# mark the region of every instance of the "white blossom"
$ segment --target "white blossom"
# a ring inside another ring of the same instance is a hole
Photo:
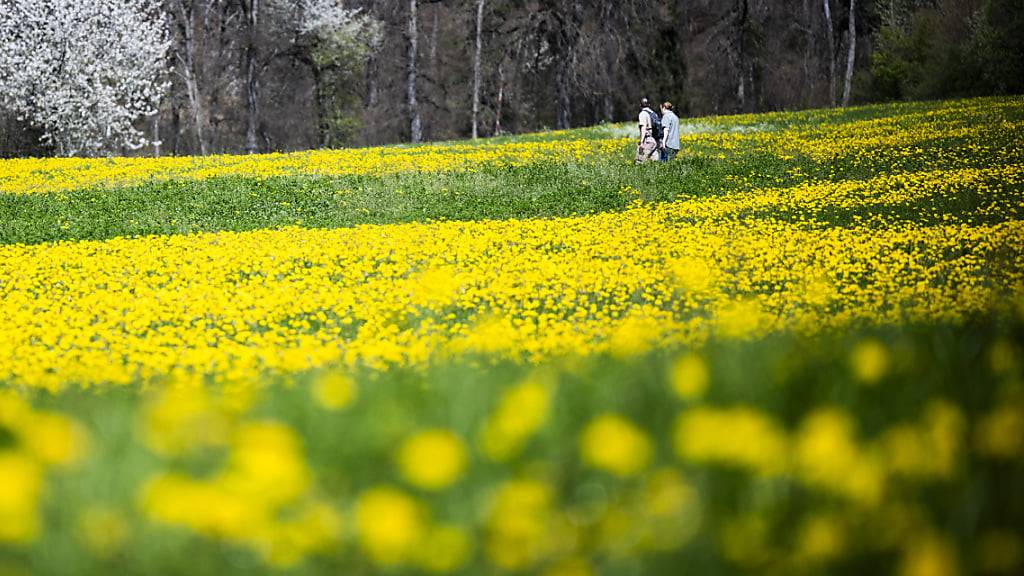
[[[148,142],[134,124],[139,118],[157,113],[156,107],[166,88],[167,51],[170,45],[167,20],[158,0],[0,0],[0,104],[43,130],[42,142],[56,146],[60,155],[93,155],[112,152],[122,147],[136,149]]]

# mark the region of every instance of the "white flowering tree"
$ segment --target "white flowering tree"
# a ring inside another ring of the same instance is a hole
[[[359,96],[351,88],[363,78],[367,59],[380,47],[383,36],[383,24],[361,10],[346,8],[341,0],[274,0],[269,6],[280,13],[277,21],[290,29],[291,41],[283,50],[309,66],[313,76],[321,146],[327,147],[341,143],[358,130],[358,118],[350,112],[361,104]]]
[[[166,87],[167,52],[170,44],[167,20],[158,0],[0,0],[0,105],[43,130],[43,142],[55,146],[60,155],[96,155],[115,151],[123,147],[135,149],[147,144],[146,137],[133,125],[141,118],[153,114]]]

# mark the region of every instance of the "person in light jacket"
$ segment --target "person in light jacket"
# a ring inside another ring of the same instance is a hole
[[[654,134],[654,126],[652,117],[655,113],[651,108],[647,98],[641,98],[641,108],[638,119],[639,131],[639,138],[636,157],[636,163],[639,164],[659,159],[659,143]]]
[[[666,102],[661,105],[663,137],[660,143],[661,155],[661,161],[668,161],[674,159],[681,147],[680,138],[680,129],[679,118],[673,111],[673,106],[671,102]]]

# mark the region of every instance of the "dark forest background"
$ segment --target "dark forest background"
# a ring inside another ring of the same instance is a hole
[[[312,44],[274,19],[274,0],[167,0],[166,5],[173,33],[171,85],[156,117],[145,121],[146,134],[161,143],[139,153],[187,154],[271,151],[450,139],[589,125],[632,118],[639,97],[672,101],[681,116],[767,111],[885,101],[1020,93],[1024,84],[1024,0],[353,0],[344,6],[359,8],[378,22],[377,34],[341,45]],[[35,130],[0,110],[0,156],[46,155]]]

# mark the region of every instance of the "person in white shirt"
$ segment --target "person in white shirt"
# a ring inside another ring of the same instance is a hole
[[[680,129],[679,118],[673,111],[673,106],[671,102],[666,102],[661,105],[662,119],[663,137],[660,143],[661,155],[661,161],[668,161],[674,159],[681,147],[680,138]]]
[[[639,131],[639,138],[636,159],[637,164],[658,160],[660,156],[659,151],[659,142],[655,136],[654,124],[653,117],[656,113],[651,109],[647,98],[641,98],[641,108],[638,119]]]

